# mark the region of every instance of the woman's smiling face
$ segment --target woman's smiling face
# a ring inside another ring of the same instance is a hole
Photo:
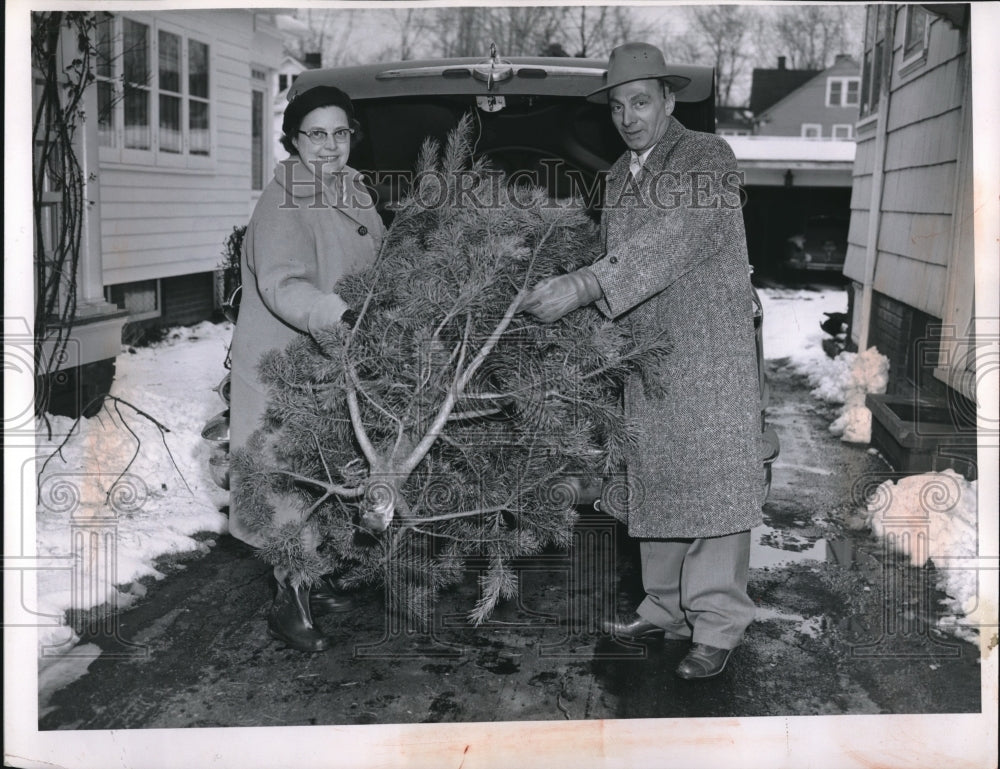
[[[351,146],[349,134],[344,134],[344,141],[335,137],[338,131],[351,131],[348,116],[342,108],[335,106],[327,106],[314,109],[303,118],[297,134],[292,140],[303,163],[315,172],[318,166],[320,175],[327,180],[331,179],[346,166],[349,157]],[[318,130],[325,131],[326,137],[322,143],[316,144],[307,134]]]

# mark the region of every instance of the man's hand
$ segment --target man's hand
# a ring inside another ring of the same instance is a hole
[[[590,268],[583,268],[574,272],[545,279],[529,291],[521,303],[520,310],[531,314],[544,323],[552,323],[572,311],[599,299],[603,294],[599,281]]]

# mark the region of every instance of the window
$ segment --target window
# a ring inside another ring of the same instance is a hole
[[[837,139],[844,139],[848,140],[853,138],[853,126],[850,124],[834,124],[832,127],[832,138]]]
[[[129,312],[129,322],[159,317],[161,313],[161,288],[159,279],[147,280],[104,287],[107,301]]]
[[[264,182],[264,92],[255,88],[251,92],[252,107],[251,116],[251,190],[263,190]]]
[[[148,21],[102,13],[98,21],[96,37],[97,63],[95,70],[98,93],[98,131],[102,160],[179,167],[206,167],[212,157],[212,129],[210,87],[211,56],[209,43],[185,35],[181,30],[154,19]]]
[[[868,5],[866,9],[865,43],[862,70],[860,102],[860,117],[864,117],[877,113],[885,72],[884,60],[885,56],[885,32],[888,15],[892,10],[892,6],[882,5]]]
[[[803,123],[801,127],[801,136],[804,138],[822,138],[822,128],[821,124]]]
[[[902,63],[908,63],[912,60],[923,57],[926,51],[930,15],[927,10],[917,5],[904,5],[906,16]]]
[[[826,107],[856,106],[859,104],[860,86],[860,77],[829,77],[827,78]]]

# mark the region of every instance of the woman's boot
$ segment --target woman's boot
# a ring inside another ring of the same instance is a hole
[[[289,647],[306,652],[317,652],[327,650],[330,645],[329,640],[314,627],[309,605],[310,588],[304,585],[293,586],[287,577],[277,580],[277,592],[267,617],[268,630],[271,636],[286,643]]]

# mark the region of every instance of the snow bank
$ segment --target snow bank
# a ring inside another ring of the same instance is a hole
[[[152,564],[160,556],[208,548],[191,536],[199,532],[225,532],[228,522],[220,510],[228,495],[214,484],[208,472],[209,445],[200,438],[203,423],[226,406],[213,389],[225,374],[224,361],[233,326],[205,322],[192,327],[172,329],[165,341],[143,349],[125,348],[117,359],[117,375],[111,394],[136,406],[170,431],[162,434],[152,422],[125,404],[108,401],[101,413],[74,426],[73,419],[49,415],[54,439],[48,440],[44,424],[36,427],[38,437],[36,535],[38,556],[67,560],[72,568],[42,570],[38,577],[39,609],[56,618],[69,609],[85,610],[104,604],[123,609],[137,594],[117,589],[144,576],[162,577]],[[39,640],[41,646],[68,648],[77,640],[69,627],[42,627]]]
[[[957,618],[966,616],[976,610],[978,598],[978,569],[967,567],[968,560],[977,557],[977,483],[968,481],[952,469],[941,472],[904,477],[897,482],[887,481],[880,485],[867,505],[868,522],[875,535],[886,540],[894,549],[908,557],[915,567],[925,567],[929,560],[933,562],[939,585],[948,597],[946,606],[952,616],[942,617],[939,623],[954,631]]]
[[[841,412],[829,428],[832,434],[840,436],[843,441],[855,443],[870,443],[872,414],[865,404],[865,398],[867,393],[885,393],[888,383],[889,361],[873,347],[859,353],[843,352],[833,359],[828,359],[809,369],[806,373],[814,388],[810,394],[828,402],[842,404]]]
[[[793,369],[807,376],[813,387],[812,394],[819,399],[843,405],[838,417],[830,426],[830,431],[846,442],[869,443],[871,438],[871,413],[865,406],[865,394],[870,393],[884,393],[888,383],[888,359],[878,353],[877,349],[871,348],[860,354],[843,352],[834,359],[828,358],[821,344],[828,336],[820,326],[827,313],[847,311],[846,289],[832,288],[818,291],[764,288],[759,290],[764,312],[764,352],[767,359],[787,358]]]

